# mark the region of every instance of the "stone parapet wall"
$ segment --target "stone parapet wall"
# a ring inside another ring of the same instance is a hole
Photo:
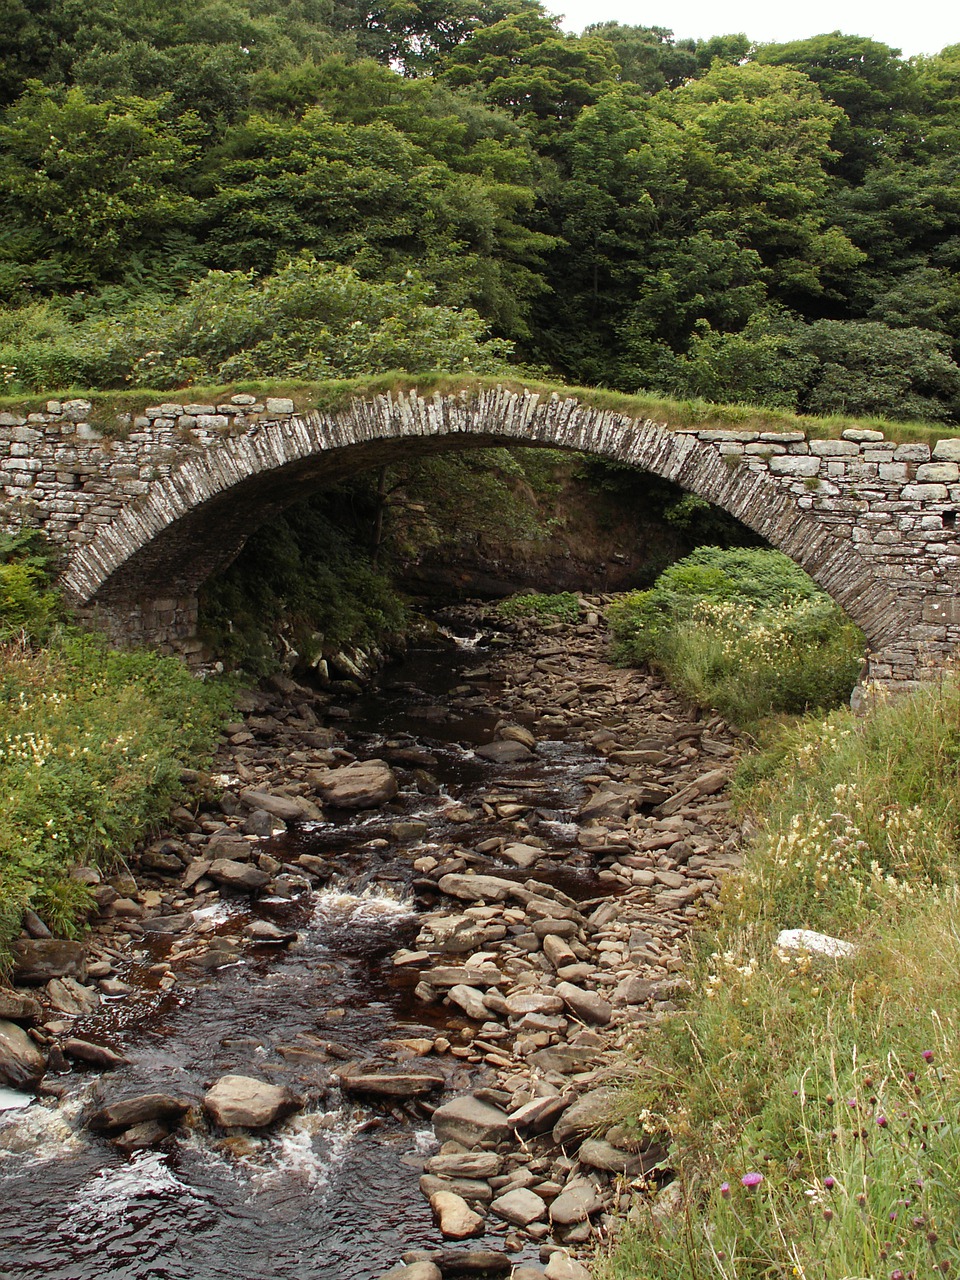
[[[718,430],[636,420],[568,398],[481,387],[457,395],[422,397],[415,392],[358,400],[339,413],[296,413],[292,399],[237,395],[221,405],[172,400],[99,430],[91,422],[91,404],[83,400],[49,401],[43,413],[0,413],[0,516],[9,529],[25,523],[40,525],[65,550],[64,587],[73,604],[99,615],[112,635],[185,647],[196,626],[196,589],[211,572],[230,560],[257,523],[318,487],[355,470],[429,449],[508,443],[569,448],[604,456],[665,477],[731,512],[806,569],[864,629],[871,647],[870,676],[886,684],[907,685],[952,659],[960,642],[960,533],[960,437],[929,444],[888,442],[880,431],[848,428],[836,439],[809,438],[800,431]]]

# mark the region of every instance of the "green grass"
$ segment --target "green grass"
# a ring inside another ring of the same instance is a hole
[[[497,612],[506,620],[518,620],[535,621],[540,623],[561,622],[571,624],[579,620],[580,608],[578,597],[572,593],[545,594],[529,592],[516,594],[502,601],[497,605]]]
[[[677,691],[696,705],[715,707],[739,726],[752,728],[767,715],[830,708],[849,698],[863,660],[864,636],[801,569],[780,553],[769,549],[702,547],[664,571],[648,591],[628,593],[608,608],[616,659],[625,663],[647,664],[663,672]]]
[[[695,942],[688,1006],[640,1043],[628,1108],[633,1117],[652,1115],[670,1134],[682,1198],[682,1211],[660,1221],[639,1201],[625,1237],[600,1267],[603,1280],[799,1277],[816,1280],[943,1275],[960,1265],[960,860],[960,688],[951,680],[856,718],[847,710],[776,732],[764,750],[743,764],[737,779],[738,802],[760,823],[739,878],[726,882],[719,910]],[[804,926],[855,942],[856,954],[841,961],[781,952],[774,946],[778,930]],[[748,1173],[762,1173],[762,1183],[750,1190],[740,1180]]]
[[[937,424],[841,416],[813,417],[770,408],[738,404],[716,404],[702,400],[676,401],[642,393],[629,395],[600,388],[579,387],[531,379],[493,375],[412,374],[393,372],[375,376],[313,383],[295,380],[240,381],[230,384],[189,386],[177,391],[100,391],[71,387],[30,396],[0,396],[0,410],[42,411],[48,399],[84,398],[92,401],[96,423],[106,427],[117,413],[135,413],[152,404],[178,402],[219,403],[238,393],[292,397],[299,412],[336,412],[347,408],[353,399],[370,399],[380,394],[417,391],[425,395],[473,394],[499,386],[517,392],[528,390],[546,398],[552,395],[579,400],[582,404],[615,412],[639,421],[651,420],[675,429],[694,427],[767,431],[802,431],[810,438],[836,438],[848,427],[881,430],[890,441],[927,443],[957,435],[959,429]]]

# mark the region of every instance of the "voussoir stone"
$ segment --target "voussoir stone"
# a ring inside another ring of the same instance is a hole
[[[36,1044],[23,1029],[14,1023],[0,1019],[0,1083],[15,1088],[32,1088],[38,1083],[45,1071],[45,1061]]]
[[[394,798],[399,790],[396,775],[384,760],[375,759],[366,761],[359,761],[314,775],[315,790],[324,803],[336,808],[359,809],[379,807]]]
[[[263,1128],[293,1112],[302,1104],[300,1100],[287,1086],[276,1086],[252,1077],[236,1075],[228,1075],[220,1078],[204,1097],[204,1106],[215,1122],[223,1127]]]

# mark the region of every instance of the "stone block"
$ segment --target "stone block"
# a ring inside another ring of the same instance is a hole
[[[935,461],[960,462],[960,437],[938,440],[933,450],[932,456]]]
[[[898,462],[926,462],[930,460],[931,453],[928,445],[916,443],[898,445],[894,453],[894,460]]]
[[[916,478],[917,483],[954,483],[960,480],[960,466],[956,462],[944,461],[938,461],[920,465],[917,469]]]
[[[945,501],[948,497],[948,491],[946,485],[941,483],[915,483],[903,485],[902,496],[907,501]]]
[[[266,412],[269,414],[275,414],[283,416],[288,416],[293,414],[295,410],[293,399],[281,397],[267,397],[266,402]]]
[[[858,445],[852,441],[846,440],[828,440],[814,439],[809,442],[810,453],[816,456],[825,457],[857,456],[860,451]]]
[[[813,456],[788,456],[772,457],[768,463],[771,474],[778,475],[804,477],[812,477],[817,475],[821,465],[820,458]]]
[[[852,428],[848,428],[841,433],[844,440],[853,441],[858,443],[879,442],[884,440],[884,436],[883,432],[868,429]]]
[[[786,445],[804,442],[806,438],[803,432],[761,432],[759,438],[761,442]]]

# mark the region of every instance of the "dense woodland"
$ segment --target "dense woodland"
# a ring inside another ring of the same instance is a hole
[[[600,23],[572,36],[535,0],[392,0],[374,7],[338,0],[0,0],[0,366],[10,393],[75,386],[177,388],[201,381],[264,377],[320,378],[398,368],[497,370],[509,364],[579,383],[796,408],[956,421],[960,410],[960,46],[906,61],[884,43],[835,33],[783,45],[754,45],[746,34],[687,41],[662,28]]]

